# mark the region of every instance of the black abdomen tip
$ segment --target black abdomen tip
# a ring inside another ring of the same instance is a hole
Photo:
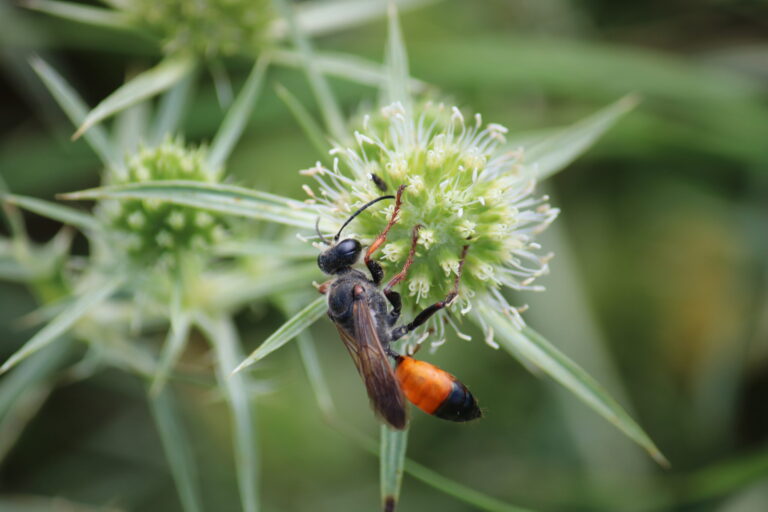
[[[481,417],[482,413],[472,393],[460,382],[454,379],[452,391],[439,407],[433,414],[439,418],[457,422],[464,422],[473,420]]]

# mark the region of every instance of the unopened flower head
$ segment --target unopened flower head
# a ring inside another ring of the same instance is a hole
[[[136,0],[119,4],[134,21],[136,25],[145,27],[160,38],[166,53],[188,52],[204,58],[228,56],[240,53],[250,53],[261,48],[268,39],[268,28],[275,18],[270,0],[166,0],[162,1],[146,0]]]
[[[203,210],[151,199],[143,200],[107,201],[102,206],[109,216],[112,225],[121,235],[125,251],[135,260],[145,263],[149,261],[171,262],[186,252],[198,252],[206,249],[224,233],[224,224],[218,216]],[[183,180],[213,182],[217,174],[207,169],[205,149],[186,146],[182,139],[166,138],[162,144],[153,148],[141,148],[127,161],[127,174],[115,184],[140,183],[150,181]]]
[[[351,146],[337,146],[330,152],[334,159],[332,169],[317,166],[301,172],[314,177],[319,188],[308,201],[316,205],[324,227],[338,226],[358,207],[383,194],[375,181],[383,182],[391,195],[401,185],[405,185],[400,214],[377,258],[391,275],[401,269],[408,257],[412,227],[421,224],[415,260],[401,291],[408,297],[403,302],[417,310],[443,299],[451,287],[459,270],[463,245],[469,246],[461,278],[460,293],[452,313],[467,314],[475,307],[490,307],[511,315],[518,325],[523,325],[518,310],[510,305],[500,291],[505,287],[520,290],[535,290],[534,279],[547,271],[548,255],[543,255],[533,237],[557,217],[558,211],[547,204],[547,197],[534,197],[535,181],[522,165],[522,151],[506,148],[505,141],[506,128],[497,124],[484,124],[479,114],[467,120],[458,108],[430,102],[417,105],[414,112],[409,112],[399,103],[388,105],[373,115],[365,116]],[[385,226],[394,206],[383,202],[356,218],[345,236],[354,236],[369,245]],[[429,324],[438,344],[444,340],[445,323],[456,327],[454,319],[447,315]]]

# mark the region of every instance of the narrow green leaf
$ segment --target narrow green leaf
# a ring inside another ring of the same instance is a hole
[[[397,8],[393,0],[389,0],[388,15],[388,37],[386,55],[386,61],[388,73],[384,97],[387,104],[399,102],[405,107],[406,112],[411,112],[411,97],[408,86],[409,80],[408,58],[398,18]]]
[[[358,26],[370,21],[374,21],[386,13],[386,3],[380,0],[332,0],[330,1],[301,3],[296,6],[296,17],[298,25],[305,34],[315,36],[334,33],[346,28]],[[398,0],[397,3],[400,8],[408,9],[420,7],[434,2],[437,0]]]
[[[95,231],[101,228],[99,221],[93,216],[70,207],[64,206],[37,198],[8,194],[0,194],[0,200],[13,204],[38,214],[78,228],[87,231]]]
[[[101,27],[109,29],[128,30],[134,29],[130,19],[127,15],[117,10],[107,9],[79,4],[49,0],[27,0],[24,4],[25,7],[54,16],[72,21]]]
[[[293,94],[279,83],[275,85],[275,89],[278,96],[286,105],[303,130],[308,139],[323,158],[327,158],[330,145],[321,128],[310,114]]]
[[[184,313],[171,318],[171,325],[164,344],[153,379],[150,389],[150,395],[156,396],[162,392],[169,375],[179,358],[185,346],[189,336],[190,326],[190,317]]]
[[[271,221],[281,224],[313,229],[315,216],[305,203],[266,193],[237,186],[187,181],[174,181],[168,180],[97,188],[60,195],[61,198],[72,200],[109,198],[122,199],[155,199],[232,215]]]
[[[382,504],[384,512],[394,512],[399,500],[405,461],[405,456],[409,431],[407,426],[405,430],[394,430],[385,425],[381,425],[380,466],[380,481]]]
[[[63,364],[72,353],[73,344],[70,338],[64,338],[61,343],[54,344],[41,350],[20,364],[17,370],[0,380],[0,421],[6,416],[18,398],[27,390],[39,383],[50,378],[53,373]]]
[[[238,96],[230,108],[220,128],[214,138],[209,151],[207,160],[209,168],[216,170],[220,169],[228,157],[232,149],[241,135],[252,112],[260,92],[268,63],[268,58],[262,55],[257,61]]]
[[[118,149],[121,154],[134,154],[139,147],[140,143],[145,142],[148,131],[148,120],[150,116],[150,105],[146,102],[141,102],[125,109],[118,113],[115,120],[113,131],[114,146]]]
[[[353,55],[325,52],[316,52],[315,57],[315,64],[320,73],[345,79],[352,82],[378,88],[387,81],[387,69],[379,63]],[[303,61],[300,54],[291,50],[276,49],[271,51],[272,61],[287,66],[299,68],[303,66]],[[427,86],[425,82],[410,78],[409,89],[416,92],[423,92]]]
[[[38,332],[5,362],[0,369],[0,374],[5,372],[34,353],[53,342],[64,333],[79,319],[110,296],[122,282],[122,277],[108,280],[100,285],[82,294],[66,309]]]
[[[233,369],[242,357],[239,340],[235,326],[229,318],[219,318],[211,319],[200,316],[198,323],[215,350],[217,358],[217,374],[220,385],[223,389],[233,415],[234,427],[234,449],[239,487],[242,505],[245,512],[256,512],[259,508],[258,477],[258,452],[256,443],[257,433],[249,396],[248,376],[244,374],[234,374]]]
[[[301,359],[307,374],[308,379],[316,399],[319,408],[321,412],[326,419],[333,418],[336,410],[329,387],[323,373],[319,360],[315,343],[308,330],[304,330],[297,335],[297,342]]]
[[[595,143],[598,138],[624,114],[633,108],[638,102],[638,97],[630,95],[601,110],[591,116],[563,129],[557,130],[542,140],[525,147],[524,160],[529,170],[535,174],[537,180],[542,180],[563,169]]]
[[[243,361],[239,364],[235,370],[236,373],[253,364],[284,345],[295,337],[301,332],[306,329],[321,317],[327,310],[327,304],[325,296],[320,296],[287,321]]]
[[[349,137],[341,110],[325,78],[316,66],[314,51],[309,40],[301,30],[294,15],[293,6],[286,0],[276,0],[277,7],[282,17],[286,20],[291,37],[303,60],[303,65],[311,87],[323,114],[328,130],[337,141],[346,141]]]
[[[199,485],[192,443],[190,442],[180,414],[178,405],[170,389],[166,387],[158,393],[150,393],[148,398],[150,406],[171,471],[184,512],[197,512],[202,511],[201,489]]]
[[[533,512],[528,509],[515,506],[501,501],[446,477],[420,464],[409,459],[405,460],[405,472],[414,478],[450,496],[452,496],[478,509],[490,512]]]
[[[31,57],[30,65],[43,82],[72,123],[76,126],[81,124],[86,118],[88,111],[88,107],[71,86],[52,68],[44,61],[38,57]],[[106,131],[101,127],[96,127],[89,131],[84,138],[98,156],[104,165],[117,172],[121,172],[125,166],[110,143]]]
[[[558,350],[539,334],[529,327],[519,330],[503,315],[488,308],[484,308],[478,312],[494,330],[501,345],[515,357],[521,357],[533,364],[572,392],[580,399],[646,450],[656,462],[665,467],[669,466],[668,461],[641,428],[607,392],[607,391],[575,363]]]
[[[153,96],[169,88],[192,72],[194,68],[194,60],[190,57],[178,57],[167,58],[154,67],[137,75],[120,87],[89,112],[78,129],[73,136],[73,139],[77,139],[97,123],[121,110]]]
[[[194,80],[196,73],[193,71],[183,77],[166,92],[161,98],[158,110],[149,140],[152,145],[159,145],[165,136],[175,134],[183,117],[190,97],[193,89]]]

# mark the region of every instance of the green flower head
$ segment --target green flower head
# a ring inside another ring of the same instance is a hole
[[[403,291],[411,299],[407,303],[418,309],[443,299],[451,287],[458,272],[463,245],[469,246],[464,264],[457,307],[452,308],[463,316],[471,312],[475,303],[508,313],[522,326],[519,310],[511,306],[500,291],[505,287],[520,290],[541,290],[533,281],[548,270],[549,254],[542,254],[533,237],[555,219],[559,211],[549,206],[546,197],[533,197],[535,181],[522,164],[523,151],[505,148],[506,128],[498,124],[484,124],[479,113],[468,121],[458,108],[439,103],[419,103],[411,113],[400,103],[387,105],[374,114],[365,116],[354,136],[356,144],[351,147],[337,146],[330,151],[334,158],[332,169],[318,165],[301,173],[313,176],[319,186],[319,193],[306,188],[322,219],[330,220],[339,225],[357,208],[382,194],[382,182],[390,192],[405,184],[398,220],[391,230],[378,258],[390,275],[400,270],[408,257],[413,226],[420,225],[416,256]],[[383,202],[356,218],[347,234],[370,244],[383,229],[395,206]],[[444,341],[445,322],[435,318],[426,330],[435,333],[435,346]],[[451,315],[445,315],[446,320],[462,337]],[[495,345],[490,329],[485,329],[489,344]]]
[[[110,215],[111,226],[124,235],[125,251],[134,260],[143,263],[150,261],[170,262],[187,253],[205,250],[224,235],[224,224],[219,216],[203,210],[152,199],[117,201],[107,200],[103,206]],[[186,146],[181,138],[172,139],[168,137],[158,146],[153,148],[143,147],[127,160],[127,173],[116,181],[118,185],[131,184],[153,181],[184,180],[212,183],[218,173],[207,170],[205,149]]]
[[[270,0],[168,0],[162,1],[137,0],[121,5],[136,25],[143,26],[160,38],[166,53],[174,53],[183,52],[206,58],[246,53],[260,49],[269,39],[268,30],[275,17]]]

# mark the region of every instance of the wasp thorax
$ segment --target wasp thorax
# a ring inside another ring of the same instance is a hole
[[[149,200],[103,201],[100,208],[108,214],[112,226],[120,235],[119,239],[123,245],[122,249],[134,260],[139,260],[143,263],[159,261],[165,262],[173,261],[185,253],[204,251],[226,234],[224,222],[216,214],[189,207],[149,199]],[[155,148],[140,148],[134,156],[128,157],[126,175],[117,180],[115,184],[126,184],[153,181],[182,180],[206,182],[212,182],[219,173],[207,169],[205,149],[186,146],[182,140],[168,138]]]

